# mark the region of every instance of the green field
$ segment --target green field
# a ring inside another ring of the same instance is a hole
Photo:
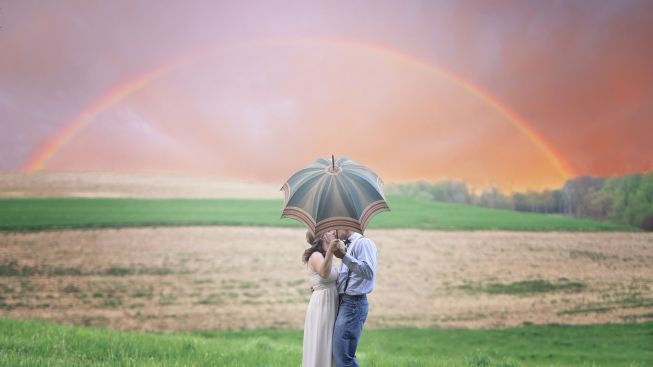
[[[642,324],[563,326],[531,326],[498,330],[426,329],[409,329],[365,330],[359,346],[359,359],[364,366],[468,366],[472,367],[513,366],[651,366],[653,362],[653,323]],[[214,332],[187,334],[149,334],[120,332],[100,329],[64,326],[38,322],[0,319],[0,365],[5,366],[276,366],[295,366],[301,363],[302,331],[260,331]]]
[[[518,328],[482,330],[440,329],[375,329],[365,331],[359,349],[360,362],[366,366],[445,366],[449,367],[580,366],[653,366],[653,322],[643,323],[573,326],[526,326]],[[295,366],[301,364],[302,330],[222,331],[185,334],[133,333],[0,318],[0,366]],[[280,219],[282,200],[186,199],[0,199],[0,231],[24,231],[72,228],[108,228],[158,226],[217,225],[301,227],[295,220]],[[390,212],[377,215],[369,228],[411,228],[443,230],[585,231],[638,231],[632,227],[595,221],[439,203],[398,197],[389,197]],[[540,289],[579,287],[573,283],[522,282],[506,286],[501,284],[483,287],[473,284],[466,285],[466,290],[511,294]]]
[[[295,220],[280,219],[282,200],[206,199],[2,199],[0,203],[0,231],[17,231],[71,228],[105,228],[159,226],[214,225],[301,227]],[[497,210],[461,205],[439,203],[400,197],[390,197],[388,201],[392,211],[380,214],[371,221],[370,228],[390,229],[395,228],[411,228],[441,230],[503,230],[526,231],[637,231],[634,227],[603,222],[504,210]]]

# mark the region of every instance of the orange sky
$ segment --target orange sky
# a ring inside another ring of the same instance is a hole
[[[78,3],[65,1],[55,5],[14,2],[2,7],[0,40],[0,170],[19,170],[57,133],[84,110],[119,85],[151,69],[183,59],[191,60],[102,110],[45,162],[45,170],[81,170],[131,172],[164,172],[278,182],[320,156],[345,155],[376,170],[388,182],[448,179],[461,179],[476,185],[498,185],[509,190],[560,186],[565,179],[545,151],[557,157],[572,173],[606,176],[646,171],[653,168],[653,47],[650,41],[652,6],[645,2],[596,3],[452,2],[433,3],[381,2],[255,3],[245,7],[236,2],[151,3],[145,2]],[[434,68],[441,67],[488,93],[527,123],[533,135],[529,137],[491,104]],[[544,148],[533,143],[533,136],[541,138]]]

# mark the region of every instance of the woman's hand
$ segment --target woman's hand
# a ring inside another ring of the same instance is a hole
[[[336,239],[332,239],[329,243],[328,250],[332,252],[334,252],[338,249],[340,244],[340,240]]]
[[[341,240],[337,239],[333,239],[330,243],[328,250],[333,253],[337,258],[341,259],[344,257],[345,253],[344,245],[343,245]]]
[[[337,240],[333,231],[329,231],[331,232],[327,232],[323,235],[323,239],[326,244],[327,244],[325,250],[328,253],[333,253],[334,249],[333,251],[331,244],[334,240]]]

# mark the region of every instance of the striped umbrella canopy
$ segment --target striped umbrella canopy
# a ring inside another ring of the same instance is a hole
[[[362,233],[373,216],[380,212],[389,210],[383,192],[383,184],[379,176],[369,169],[344,157],[336,159],[332,156],[331,160],[319,159],[310,166],[297,172],[289,178],[282,188],[285,198],[282,218],[293,218],[305,224],[314,234],[319,235],[327,231],[335,229],[344,229]]]

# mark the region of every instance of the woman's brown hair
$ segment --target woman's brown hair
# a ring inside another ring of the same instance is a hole
[[[315,238],[312,232],[308,231],[306,233],[306,239],[307,243],[311,245],[308,249],[305,250],[302,257],[303,263],[307,263],[310,257],[314,252],[318,252],[325,256],[325,251],[322,245],[322,237]]]

